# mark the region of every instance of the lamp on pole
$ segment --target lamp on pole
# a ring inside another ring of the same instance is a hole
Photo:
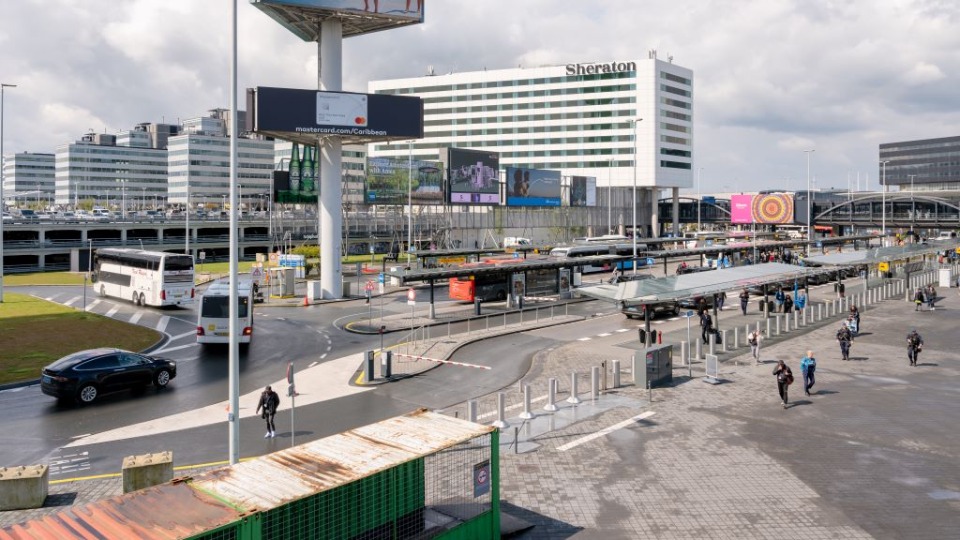
[[[15,88],[16,85],[4,83],[0,83],[0,303],[4,302],[3,293],[3,263],[4,259],[3,248],[3,229],[2,214],[6,212],[6,207],[4,195],[4,185],[5,178],[3,168],[5,161],[5,157],[3,149],[3,119],[4,89],[9,88]]]
[[[186,198],[184,220],[185,218],[185,254],[190,255],[190,214],[190,192],[189,173],[186,177]]]
[[[809,150],[805,150],[807,165],[807,241],[806,252],[809,256],[810,250],[810,245],[812,241],[813,224],[812,223],[812,196],[810,174],[810,156],[816,149],[811,149]]]
[[[633,224],[632,229],[632,255],[633,259],[632,264],[633,273],[636,274],[638,265],[637,260],[638,255],[637,250],[637,180],[638,158],[638,142],[637,131],[638,125],[642,118],[633,119],[633,127],[632,134],[634,145],[633,189],[632,198],[632,220]]]
[[[608,234],[612,234],[612,180],[611,176],[612,174],[612,168],[613,158],[609,158],[608,161],[608,217]]]
[[[886,209],[885,200],[886,186],[885,173],[886,165],[890,160],[881,161],[882,170],[881,179],[882,209],[881,239],[881,246],[886,247]]]

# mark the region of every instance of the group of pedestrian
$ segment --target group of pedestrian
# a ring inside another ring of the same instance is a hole
[[[914,294],[915,311],[922,311],[922,307],[926,305],[928,310],[932,311],[935,310],[935,303],[937,298],[937,294],[936,290],[932,284],[925,287],[917,287]]]

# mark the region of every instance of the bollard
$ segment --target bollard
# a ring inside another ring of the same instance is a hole
[[[703,341],[698,337],[695,342],[695,360],[699,361],[702,357]]]
[[[393,351],[381,351],[381,377],[389,380],[392,376],[392,361]]]
[[[716,339],[716,335],[715,333],[711,333],[708,337],[709,342],[708,345],[708,350],[711,355],[715,354]]]
[[[567,398],[567,402],[573,404],[578,404],[582,402],[578,396],[578,378],[576,372],[571,372],[571,391],[569,397]]]
[[[467,404],[468,408],[468,419],[470,422],[477,423],[478,415],[478,400],[469,400]]]
[[[771,334],[771,321],[768,317],[766,320],[765,318],[765,333],[762,335],[769,337]]]
[[[798,330],[799,326],[799,320],[798,313],[795,309],[792,314],[793,314],[793,328]]]
[[[620,360],[614,359],[612,362],[613,378],[612,382],[613,384],[613,388],[615,389],[620,387],[620,375],[621,377],[620,368]]]
[[[129,456],[124,458],[122,464],[122,478],[123,492],[127,493],[169,482],[173,477],[173,452],[168,451],[159,453]]]
[[[534,414],[530,411],[531,407],[530,386],[529,384],[523,384],[523,401],[524,411],[518,416],[522,419],[527,420],[534,418]]]
[[[790,329],[790,320],[788,315],[784,314],[783,321],[783,332],[784,334],[789,333]]]
[[[817,322],[821,322],[823,319],[824,306],[821,304],[817,306]]]
[[[690,365],[690,358],[689,343],[685,341],[681,341],[681,359],[682,365]],[[634,380],[636,383],[636,372],[634,375]]]
[[[775,335],[779,336],[780,334],[781,336],[781,317],[778,315],[775,320]]]
[[[734,326],[733,331],[733,348],[735,349],[739,349],[740,345],[739,344],[739,328]]]
[[[599,370],[601,369],[597,366],[593,366],[591,369],[591,399],[595,401],[599,398]]]
[[[373,381],[375,377],[375,356],[374,351],[370,350],[371,351],[365,351],[364,374],[364,383],[369,383]]]
[[[547,404],[543,406],[543,410],[552,412],[557,410],[557,380],[552,377],[547,381],[549,387],[549,391],[547,393]]]
[[[749,323],[745,325],[744,330],[744,339],[747,340],[751,330],[750,324]]]
[[[756,330],[758,334],[761,333],[761,321],[757,321],[756,324]],[[769,334],[766,335],[769,337]]]
[[[33,465],[29,466],[0,467],[0,511],[32,509],[33,508],[42,508],[49,492],[49,465]]]
[[[501,430],[503,430],[509,427],[509,423],[505,420],[505,404],[506,398],[505,393],[499,392],[497,395],[497,410],[498,420],[492,423],[493,426]]]
[[[602,369],[601,376],[602,376],[601,383],[601,391],[606,392],[608,388],[607,381],[607,364],[606,360],[601,362],[601,371]]]
[[[722,352],[726,352],[728,350],[727,347],[728,342],[727,337],[727,330],[722,330],[720,335],[722,339],[721,340],[721,350]]]

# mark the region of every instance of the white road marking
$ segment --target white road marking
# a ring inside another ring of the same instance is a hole
[[[612,335],[611,333],[600,333],[602,334],[598,334],[597,337],[608,337]]]
[[[627,332],[631,329],[627,329],[621,328],[616,330],[617,333]]]
[[[499,413],[496,411],[491,411],[486,413],[478,415],[478,420],[481,420],[490,417],[496,416]],[[505,407],[505,411],[515,410],[523,407],[523,403],[521,402]],[[539,397],[531,398],[531,404],[547,400],[549,396],[545,394]]]
[[[28,388],[31,386],[38,386],[36,385],[32,385],[28,386],[25,386],[8,389],[0,391],[0,392],[13,393],[22,391],[26,388]]]
[[[170,339],[172,341],[184,338],[190,336],[194,336],[196,335],[196,331],[189,331],[176,336],[171,336]]]
[[[287,318],[279,317],[276,319],[279,321],[285,321],[286,319]]]
[[[66,305],[70,306],[81,299],[83,297],[79,296],[77,296],[72,298],[65,302],[64,301],[64,305]]]
[[[77,435],[70,438],[75,439],[76,439],[84,437],[91,435],[91,433],[87,433],[85,434]]]
[[[54,301],[54,298],[52,297],[45,297],[45,300],[52,302]]]
[[[87,305],[86,310],[91,312],[94,308],[96,306],[102,301],[98,299]]]
[[[105,315],[106,317],[111,318],[118,312],[119,308],[119,307],[114,306],[116,307],[111,308]]]
[[[140,312],[136,312],[130,319],[130,324],[136,324],[140,320],[144,313]]]
[[[192,343],[173,347],[167,347],[156,350],[151,353],[152,354],[167,353],[188,348],[198,346],[198,343]]]
[[[325,359],[327,357],[327,353],[325,353],[320,356],[321,359]]]
[[[308,365],[308,368],[316,365],[320,362],[317,361],[315,361]]]
[[[648,411],[619,423],[618,423],[591,434],[562,445],[557,448],[558,451],[566,451],[575,447],[604,436],[615,431],[635,424],[641,420],[651,417],[656,413],[652,411]]]
[[[164,332],[170,320],[170,316],[162,316],[156,326],[156,330],[160,332]]]
[[[576,341],[588,341],[592,339],[591,337],[583,337],[581,338],[580,338]]]

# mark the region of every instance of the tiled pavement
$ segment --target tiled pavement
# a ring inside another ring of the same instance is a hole
[[[955,404],[960,368],[952,337],[960,317],[960,301],[954,291],[943,290],[946,297],[936,312],[914,313],[912,305],[891,299],[864,313],[865,333],[854,343],[852,362],[841,362],[833,337],[835,322],[805,329],[765,348],[761,367],[729,354],[720,371],[727,383],[715,386],[702,383],[703,364],[695,364],[693,380],[676,360],[674,386],[652,390],[652,404],[645,389],[632,388],[630,374],[624,375],[624,386],[599,399],[613,406],[581,405],[582,420],[539,435],[513,453],[511,427],[502,435],[501,492],[505,510],[537,525],[518,538],[946,538],[956,538],[960,521],[960,437],[954,429],[960,413]],[[589,389],[588,369],[604,359],[627,359],[631,351],[616,345],[636,338],[630,333],[614,333],[585,342],[572,341],[541,352],[524,380],[533,387],[535,397],[545,393],[547,377],[560,381],[560,414],[571,410],[566,402],[570,371],[579,371],[581,398]],[[53,485],[50,493],[61,495],[64,504],[81,504],[120,492],[120,479],[103,479]],[[785,359],[797,373],[789,410],[780,408],[771,371],[774,360]],[[809,398],[800,395],[799,359],[807,348],[813,348],[819,360],[817,392]],[[908,368],[902,343],[910,325],[916,325],[927,342],[920,367]],[[650,417],[562,452],[559,447],[644,412],[654,412]],[[0,512],[0,525],[29,518],[30,512]],[[505,389],[510,405],[520,402],[515,385]],[[481,413],[490,413],[494,396],[481,399]],[[536,422],[550,421],[538,400]]]

